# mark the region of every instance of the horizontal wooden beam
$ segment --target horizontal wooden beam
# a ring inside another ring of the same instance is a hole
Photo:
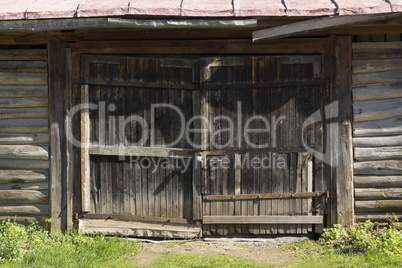
[[[400,81],[400,80],[402,76],[402,69],[398,69],[400,70],[381,71],[377,72],[365,73],[361,73],[353,74],[352,77],[352,81],[353,85],[371,84],[378,83],[385,83],[396,82]]]
[[[4,184],[0,183],[0,190],[48,190],[49,188],[49,184],[46,182],[42,183],[20,183]]]
[[[0,120],[0,131],[3,133],[21,133],[25,134],[42,133],[48,133],[49,131],[49,120],[47,119],[40,119],[34,118],[36,119],[8,119]]]
[[[381,48],[377,49],[365,49],[353,50],[353,60],[369,60],[390,59],[402,59],[402,48]]]
[[[196,224],[196,222],[192,220],[188,219],[178,218],[158,217],[150,216],[140,216],[130,215],[108,214],[96,214],[84,213],[80,215],[79,216],[80,219],[99,219],[120,220],[131,221],[150,222],[167,223],[188,224]]]
[[[400,176],[359,176],[355,175],[354,178],[354,187],[357,188],[363,188],[382,187],[402,187],[402,175]]]
[[[84,234],[94,234],[101,233],[105,235],[119,235],[124,236],[147,237],[154,237],[166,239],[195,239],[201,237],[202,226],[196,225],[165,223],[145,222],[138,222],[106,219],[107,220],[95,219],[79,219],[78,230]]]
[[[0,60],[23,61],[47,61],[47,50],[45,49],[0,49]]]
[[[356,147],[354,150],[354,157],[356,160],[363,161],[373,160],[394,159],[402,159],[402,146],[397,146],[393,147]]]
[[[0,168],[11,169],[49,169],[49,161],[47,160],[30,160],[4,159],[0,159]]]
[[[7,183],[44,183],[48,181],[48,175],[49,177],[48,171],[42,170],[0,170],[0,184]]]
[[[4,119],[33,118],[48,118],[49,116],[49,112],[47,107],[35,107],[33,108],[17,108],[19,109],[11,108],[2,108],[0,111],[0,119]]]
[[[130,41],[77,41],[75,46],[76,52],[81,53],[114,54],[156,54],[160,55],[177,54],[220,54],[224,55],[231,54],[265,54],[269,52],[273,54],[280,53],[296,53],[300,54],[323,53],[328,53],[328,49],[330,45],[328,38],[308,38],[304,39],[289,39],[270,42],[269,44],[252,44],[251,40],[245,39],[193,40],[152,40]]]
[[[48,96],[48,87],[46,86],[0,86],[0,98],[47,98]]]
[[[48,99],[46,98],[25,98],[27,99],[21,98],[1,98],[0,101],[0,108],[23,108],[44,107],[48,107]],[[2,110],[0,110],[0,113],[2,113]]]
[[[45,61],[0,61],[0,72],[29,73],[47,73],[47,62]]]
[[[37,146],[39,145],[0,145],[0,158],[3,159],[18,159],[25,160],[23,159],[38,160],[48,160],[49,158],[49,146],[47,145]]]
[[[45,73],[16,73],[4,72],[0,72],[0,85],[23,85],[38,86],[42,86],[47,85],[47,74]]]
[[[28,204],[24,205],[0,205],[0,215],[3,216],[18,216],[37,215],[48,215],[49,213],[49,208],[48,204]]]
[[[372,147],[393,146],[402,146],[402,135],[397,135],[395,136],[388,136],[368,137],[354,137],[353,140],[353,145],[356,147]]]
[[[360,175],[401,175],[402,173],[402,160],[380,160],[378,161],[370,161],[358,162],[354,162],[354,173]]]
[[[246,83],[224,84],[205,84],[204,87],[207,90],[231,90],[254,89],[260,89],[276,87],[292,87],[311,86],[315,86],[322,85],[326,84],[326,80],[311,80],[307,81],[297,81],[283,82],[285,81],[279,82],[273,82],[251,83]]]
[[[402,188],[356,188],[355,191],[355,200],[371,200],[398,199],[402,199]]]
[[[0,204],[47,204],[48,202],[48,191],[26,190],[0,190]]]
[[[194,151],[190,149],[171,148],[155,147],[141,147],[119,146],[90,146],[89,150],[89,154],[96,155],[100,155],[123,156],[129,156],[152,157],[162,157],[183,158],[189,158],[193,157]]]
[[[71,30],[75,29],[80,30],[98,29],[107,28],[122,28],[153,29],[157,28],[162,29],[176,29],[199,28],[248,28],[257,26],[257,19],[134,19],[112,18],[76,18],[72,19],[56,19],[36,20],[0,21],[0,31],[7,32],[19,30],[18,31],[38,32],[60,30]]]
[[[84,79],[79,81],[79,83],[83,84],[96,85],[103,85],[121,87],[131,87],[142,88],[163,89],[181,89],[196,90],[200,88],[199,84],[184,84],[162,83],[148,83],[140,82],[128,81],[106,80],[100,80]]]
[[[235,154],[257,154],[278,153],[296,153],[307,152],[307,148],[274,148],[270,147],[272,148],[252,149],[253,148],[247,149],[233,149],[227,150],[207,151],[202,151],[201,153],[202,155],[211,156],[221,156]]]
[[[348,26],[359,24],[362,24],[375,21],[379,21],[393,18],[401,16],[397,13],[392,13],[390,14],[376,14],[362,15],[340,16],[334,16],[312,19],[307,20],[265,29],[253,31],[253,42],[276,39],[304,34],[338,28]]]
[[[318,197],[327,194],[327,192],[325,191],[320,191],[318,192],[308,192],[286,193],[274,193],[252,194],[246,194],[224,195],[204,195],[203,198],[204,200],[215,201],[232,200],[236,200],[267,199],[284,199],[299,198],[303,198]]]
[[[402,212],[402,200],[374,200],[366,201],[356,200],[355,203],[356,213],[381,212],[398,213]]]
[[[360,123],[356,122],[353,125],[353,133],[355,137],[370,136],[379,136],[398,135],[402,134],[402,116],[396,117],[378,120],[363,122]]]
[[[355,215],[355,220],[358,222],[366,221],[369,220],[373,222],[376,221],[383,222],[388,221],[389,218],[393,219],[394,217],[394,213],[380,213],[382,214],[377,213],[373,213],[365,214],[359,213]],[[402,213],[395,213],[395,215],[398,219],[402,219]]]
[[[323,216],[203,216],[203,224],[323,224]]]
[[[49,142],[49,134],[45,133],[39,134],[2,134],[4,133],[0,134],[0,144],[45,144]]]
[[[370,73],[389,71],[402,69],[402,59],[385,59],[381,60],[354,60],[352,64],[353,74]]]

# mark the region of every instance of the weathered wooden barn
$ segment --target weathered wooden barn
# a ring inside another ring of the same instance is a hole
[[[144,1],[129,0],[107,1],[83,0],[15,0],[1,1],[0,20],[0,220],[11,219],[20,222],[51,217],[51,229],[70,230],[77,227],[84,233],[101,233],[143,237],[178,238],[196,238],[214,235],[257,235],[321,233],[323,228],[338,223],[347,226],[366,220],[386,220],[388,213],[402,216],[402,2],[377,0],[356,1],[336,0],[301,1],[289,0],[221,0],[209,1],[181,0]]]

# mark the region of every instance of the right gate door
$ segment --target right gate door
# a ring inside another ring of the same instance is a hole
[[[205,58],[201,60],[201,103],[202,129],[201,136],[202,203],[203,235],[254,234],[300,234],[319,230],[323,223],[326,191],[323,175],[323,163],[315,157],[315,152],[323,152],[323,118],[310,123],[307,119],[316,112],[322,110],[322,92],[326,82],[322,80],[321,55],[284,56],[263,56],[221,57]]]

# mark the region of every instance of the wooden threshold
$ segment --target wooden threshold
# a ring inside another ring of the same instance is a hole
[[[323,216],[203,216],[203,224],[323,224]]]

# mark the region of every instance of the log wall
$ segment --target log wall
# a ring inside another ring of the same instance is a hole
[[[402,42],[398,41],[390,42],[362,42],[353,44],[353,73],[352,77],[353,87],[353,94],[354,128],[353,135],[354,157],[355,219],[360,222],[369,219],[374,221],[387,219],[387,214],[395,213],[398,217],[402,217],[402,78]]]
[[[49,122],[47,64],[47,49],[1,49],[0,54],[0,220],[9,219],[21,222],[49,217],[49,188],[48,184],[49,172]]]

